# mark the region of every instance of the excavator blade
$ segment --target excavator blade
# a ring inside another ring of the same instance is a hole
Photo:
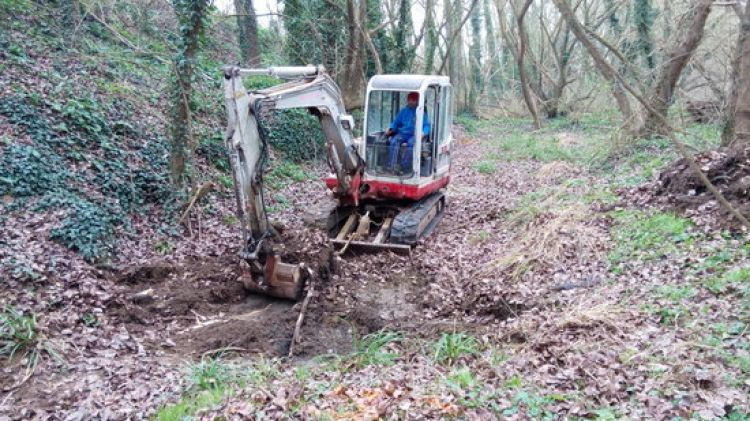
[[[305,273],[298,264],[291,264],[283,263],[278,256],[272,256],[266,260],[263,270],[264,274],[262,276],[248,272],[242,275],[240,279],[247,290],[254,293],[263,294],[279,298],[293,300],[300,300],[303,291],[305,280]]]
[[[445,209],[445,196],[441,193],[435,193],[406,207],[393,208],[381,207],[370,218],[371,211],[364,211],[357,209],[352,210],[341,228],[331,242],[336,250],[341,254],[347,251],[390,251],[400,254],[410,255],[413,246],[417,244],[418,240],[430,234],[442,217]],[[369,231],[363,229],[363,221],[374,228]]]

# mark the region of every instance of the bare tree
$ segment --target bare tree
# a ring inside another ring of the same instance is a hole
[[[521,83],[521,88],[525,102],[534,120],[534,125],[538,130],[542,125],[534,98],[533,98],[529,84],[528,73],[524,63],[526,55],[526,49],[529,42],[527,33],[524,22],[525,17],[533,0],[526,0],[516,15],[519,37],[519,43],[518,52],[516,56]]]
[[[435,23],[434,10],[435,9],[434,4],[435,0],[426,0],[425,7],[425,23],[426,37],[424,65],[424,74],[431,74],[433,70],[435,53],[438,45],[438,35]]]
[[[741,23],[739,40],[736,54],[739,58],[738,60],[737,99],[735,115],[734,130],[735,134],[733,143],[745,145],[750,144],[750,1],[746,6],[745,12]]]
[[[655,86],[653,94],[650,99],[651,108],[657,112],[646,111],[646,119],[640,134],[646,136],[653,134],[663,134],[664,127],[656,114],[666,115],[673,99],[675,87],[685,67],[696,50],[703,37],[706,20],[708,18],[713,0],[698,0],[692,11],[692,19],[690,25],[685,28],[680,40],[663,65]]]
[[[615,71],[609,64],[602,53],[596,47],[591,39],[587,34],[587,30],[583,26],[578,20],[566,0],[553,0],[553,2],[560,12],[568,24],[571,30],[588,52],[602,77],[610,84],[612,91],[623,119],[623,125],[626,132],[630,133],[634,133],[634,121],[633,114],[628,97],[621,85],[618,79]]]
[[[737,14],[740,19],[740,29],[737,40],[735,56],[733,60],[730,81],[729,95],[724,112],[722,134],[722,146],[728,146],[735,140],[735,122],[738,98],[741,59],[743,56],[742,51],[743,43],[747,44],[747,31],[743,31],[743,28],[750,24],[750,10],[745,10],[743,13],[740,9]],[[750,7],[750,1],[747,6]],[[745,45],[746,50],[749,47]]]

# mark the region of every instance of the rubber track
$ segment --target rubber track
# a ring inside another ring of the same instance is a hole
[[[441,201],[444,201],[444,193],[437,192],[415,203],[406,209],[401,211],[394,219],[390,234],[390,242],[400,244],[415,245],[420,237],[424,235],[429,234],[443,214],[445,208],[443,207],[440,212],[436,214],[431,222],[419,233],[419,227],[423,220],[435,206],[438,206]]]

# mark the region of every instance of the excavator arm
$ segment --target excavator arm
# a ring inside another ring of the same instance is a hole
[[[299,108],[306,108],[319,118],[326,141],[328,162],[337,179],[337,185],[333,193],[340,197],[349,197],[354,203],[358,202],[360,185],[364,164],[357,151],[352,134],[354,123],[353,118],[347,114],[338,87],[321,66],[289,67],[273,67],[262,69],[245,69],[227,65],[224,69],[225,99],[228,124],[225,138],[234,178],[238,218],[241,224],[244,245],[239,256],[249,263],[250,274],[244,277],[245,286],[249,289],[284,298],[298,299],[304,282],[303,275],[298,266],[282,263],[273,250],[271,240],[275,233],[268,221],[263,199],[263,173],[268,154],[268,146],[262,126],[257,123],[270,111]],[[269,75],[290,81],[267,89],[248,93],[243,84],[243,76]]]

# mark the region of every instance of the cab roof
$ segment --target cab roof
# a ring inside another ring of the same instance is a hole
[[[450,85],[450,81],[448,76],[425,75],[415,75],[392,74],[388,75],[376,75],[371,78],[368,85],[368,89],[379,90],[400,90],[417,91],[424,85],[435,84],[444,85]]]

